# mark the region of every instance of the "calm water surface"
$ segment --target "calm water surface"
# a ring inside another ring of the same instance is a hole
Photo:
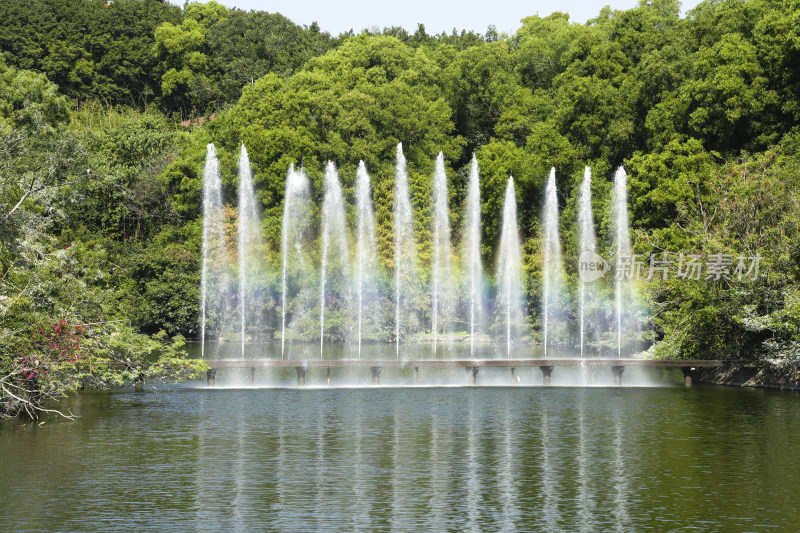
[[[69,401],[80,420],[74,423],[49,419],[44,426],[3,423],[0,427],[0,531],[628,531],[798,531],[800,527],[800,394],[710,387],[593,388],[493,387],[316,388],[207,389],[201,385],[171,391],[82,395]]]

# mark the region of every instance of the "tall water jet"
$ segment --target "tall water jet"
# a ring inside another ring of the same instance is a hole
[[[451,257],[447,178],[445,170],[443,153],[440,152],[436,160],[433,183],[434,221],[433,291],[432,296],[432,327],[434,339],[433,344],[433,353],[436,354],[437,348],[440,313],[444,315],[446,321],[448,315],[451,279]]]
[[[305,206],[309,193],[309,180],[301,169],[298,173],[292,163],[287,174],[285,190],[281,240],[282,272],[282,293],[281,358],[285,357],[287,298],[288,266],[290,254],[294,251],[299,256],[300,242],[305,214]]]
[[[253,274],[259,270],[259,254],[261,250],[261,240],[259,224],[259,210],[257,206],[251,170],[247,150],[242,143],[239,160],[239,190],[238,225],[239,287],[239,300],[241,324],[241,354],[244,358],[247,316],[250,300],[247,293],[251,288]]]
[[[543,286],[543,307],[542,311],[544,340],[543,345],[544,357],[547,357],[548,346],[550,331],[550,318],[556,302],[556,298],[561,292],[562,276],[558,205],[555,175],[555,169],[551,168],[545,191],[544,215]]]
[[[480,315],[483,308],[482,295],[482,269],[480,253],[480,224],[481,210],[478,162],[473,153],[468,184],[464,256],[464,261],[469,278],[468,282],[470,333],[470,354],[474,355],[476,324],[480,324]]]
[[[401,311],[403,305],[411,302],[411,283],[416,267],[416,244],[413,231],[412,211],[409,194],[408,178],[406,168],[406,160],[403,153],[402,143],[398,143],[396,151],[395,183],[394,198],[394,251],[395,273],[395,333],[396,355],[399,359],[399,350],[402,318]]]
[[[520,323],[522,302],[521,261],[521,247],[519,237],[515,189],[513,177],[509,176],[505,193],[498,265],[498,292],[505,308],[507,357],[510,357],[512,333],[512,323],[518,327]]]
[[[580,189],[579,198],[578,217],[580,237],[579,246],[580,246],[579,255],[592,256],[596,253],[596,244],[591,194],[591,169],[587,166],[584,173],[584,178]],[[586,309],[592,295],[586,283],[582,281],[579,274],[579,298],[580,338],[580,355],[583,359],[586,331]]]
[[[217,155],[214,144],[208,144],[203,177],[203,231],[202,252],[201,285],[201,357],[205,357],[205,343],[207,322],[209,318],[209,306],[213,305],[215,310],[220,313],[223,306],[224,293],[227,288],[227,277],[222,188]]]
[[[357,271],[356,275],[358,316],[358,355],[361,356],[362,325],[363,317],[364,297],[373,279],[376,256],[375,226],[372,206],[370,180],[364,162],[360,161],[358,167],[356,181],[357,211]]]
[[[344,202],[337,169],[332,161],[327,162],[324,181],[325,185],[321,222],[322,244],[320,289],[320,357],[323,357],[326,296],[326,285],[328,273],[329,262],[338,261],[338,265],[343,271],[346,267],[348,262],[348,252],[345,221],[344,216]],[[332,240],[338,254],[329,257]]]
[[[631,256],[631,248],[627,202],[627,174],[621,165],[615,172],[613,196],[613,211],[616,246],[616,259],[617,269],[621,266],[623,258]],[[623,277],[620,272],[616,272],[615,293],[616,320],[618,347],[618,357],[621,358],[622,331],[622,289]]]

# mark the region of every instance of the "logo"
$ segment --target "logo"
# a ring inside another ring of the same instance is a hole
[[[583,251],[579,258],[579,276],[582,282],[587,283],[595,281],[600,278],[605,276],[609,269],[608,263],[599,255],[590,251]]]

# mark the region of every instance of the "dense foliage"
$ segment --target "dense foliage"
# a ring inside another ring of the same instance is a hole
[[[572,24],[566,14],[526,18],[515,35],[456,33],[430,36],[421,25],[413,35],[398,27],[333,38],[314,25],[303,29],[278,14],[232,10],[214,2],[176,7],[153,0],[11,1],[0,7],[7,23],[0,30],[0,213],[0,337],[5,372],[43,355],[33,339],[59,322],[74,338],[91,338],[92,354],[115,354],[112,340],[141,333],[197,336],[201,176],[206,144],[213,141],[220,152],[226,198],[235,214],[236,156],[242,142],[249,150],[264,218],[266,264],[277,267],[285,176],[290,163],[304,165],[314,184],[315,204],[321,199],[323,166],[328,159],[338,163],[346,198],[353,200],[356,164],[363,159],[371,174],[382,268],[388,274],[393,268],[393,170],[395,145],[402,141],[407,155],[423,283],[430,275],[430,179],[435,155],[443,150],[448,168],[455,250],[459,250],[469,161],[475,153],[481,168],[484,271],[493,276],[505,182],[511,173],[516,180],[531,335],[536,338],[540,329],[541,259],[540,215],[544,183],[550,166],[556,169],[567,280],[575,293],[577,191],[585,165],[592,166],[594,211],[601,253],[612,258],[610,191],[613,169],[622,164],[628,170],[632,233],[636,253],[760,255],[762,275],[753,280],[735,278],[653,281],[638,287],[651,313],[655,357],[796,357],[800,351],[800,182],[800,41],[797,0],[705,0],[682,19],[675,0],[653,0],[626,11],[603,10],[589,24]],[[201,127],[181,131],[176,119],[215,113],[217,118]],[[276,275],[271,275],[264,310],[274,328]]]
[[[176,378],[203,368],[203,363],[184,359],[182,332],[191,335],[196,325],[196,307],[177,309],[197,298],[197,262],[184,239],[175,236],[178,221],[156,178],[178,149],[182,136],[163,117],[133,113],[103,116],[104,127],[85,129],[81,124],[92,121],[89,110],[71,114],[68,102],[41,74],[0,65],[0,135],[3,147],[0,169],[0,362],[0,413],[26,412],[34,417],[42,399],[87,386],[106,387],[132,381],[139,376]],[[153,296],[147,306],[135,295],[156,292],[166,282],[175,298],[171,307]],[[154,258],[169,269],[142,275],[140,263],[154,264]],[[154,315],[169,311],[170,317],[152,326]],[[138,332],[156,332],[152,338]]]
[[[239,97],[242,87],[269,72],[288,77],[310,57],[321,54],[334,46],[335,40],[315,27],[301,28],[278,14],[232,10],[215,2],[187,4],[184,9],[160,0],[79,0],[35,0],[31,2],[11,0],[0,4],[0,14],[5,22],[0,31],[0,52],[9,65],[40,72],[59,87],[62,93],[77,101],[97,100],[110,105],[121,104],[143,109],[152,104],[158,105],[166,114],[187,117],[198,116]]]

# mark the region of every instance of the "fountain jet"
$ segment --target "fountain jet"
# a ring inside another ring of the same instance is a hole
[[[434,221],[434,247],[432,309],[433,350],[434,356],[437,351],[438,334],[440,326],[440,315],[442,315],[446,324],[450,309],[451,270],[451,257],[447,178],[445,170],[443,153],[440,152],[436,160],[433,183]]]
[[[512,325],[517,328],[521,322],[522,298],[521,265],[521,250],[517,219],[517,211],[515,189],[513,177],[509,176],[506,189],[504,203],[498,266],[498,291],[505,307],[507,357],[510,357],[512,333]]]
[[[413,214],[410,201],[408,179],[406,168],[406,160],[403,153],[402,143],[398,143],[396,153],[394,204],[394,249],[395,271],[395,333],[396,355],[399,359],[399,348],[401,336],[402,312],[403,305],[408,305],[411,301],[411,288],[412,278],[416,269],[416,244],[413,229]]]
[[[323,357],[326,296],[326,285],[328,273],[329,262],[338,262],[338,266],[343,270],[347,267],[349,256],[344,215],[344,205],[341,187],[337,170],[333,162],[328,161],[325,173],[325,190],[322,208],[322,218],[321,222],[322,242],[321,272],[320,285],[320,357]],[[332,240],[338,254],[329,258]]]
[[[559,234],[559,220],[557,194],[555,176],[555,169],[551,168],[545,191],[544,218],[543,297],[543,340],[544,357],[547,357],[548,346],[550,331],[550,318],[556,304],[556,299],[562,289],[562,280],[561,253]]]
[[[302,233],[306,216],[305,209],[309,194],[309,180],[301,169],[298,173],[292,163],[287,174],[285,191],[281,241],[282,271],[282,293],[281,358],[285,357],[288,270],[290,256],[294,250],[297,259],[303,259],[300,253]]]
[[[252,281],[251,276],[258,272],[260,266],[261,238],[259,224],[260,219],[255,194],[248,154],[244,145],[242,143],[239,160],[239,192],[238,225],[239,285],[239,298],[241,325],[241,354],[244,358],[247,318],[247,314],[250,302],[248,295]]]
[[[617,269],[621,266],[623,257],[631,257],[631,245],[629,231],[629,225],[627,205],[627,190],[626,186],[627,174],[621,165],[615,173],[613,195],[612,199],[616,247],[616,259]],[[623,286],[622,274],[617,271],[615,285],[615,297],[616,323],[618,347],[618,357],[621,359],[623,304],[622,298]]]
[[[222,197],[222,188],[216,151],[214,144],[207,144],[207,154],[203,176],[203,227],[201,285],[201,357],[205,358],[205,342],[207,325],[213,314],[217,314],[216,318],[220,321],[228,283],[224,225],[224,215]]]
[[[357,229],[358,233],[357,246],[357,270],[356,275],[358,315],[358,355],[361,356],[361,350],[363,311],[365,291],[368,295],[373,282],[376,259],[375,225],[372,206],[370,180],[364,162],[360,161],[358,166],[356,182],[357,210]]]
[[[584,178],[580,189],[578,215],[580,238],[579,244],[580,246],[579,255],[588,254],[594,255],[596,251],[596,244],[591,194],[591,169],[587,166],[584,173]],[[582,281],[579,275],[579,296],[580,338],[580,357],[584,358],[584,352],[586,329],[586,308],[593,301],[591,287]]]
[[[467,291],[469,296],[470,346],[470,354],[474,356],[476,325],[480,323],[481,312],[483,308],[482,293],[482,269],[480,253],[480,224],[481,210],[479,176],[478,162],[473,153],[470,171],[467,198],[467,203],[465,237],[464,260],[469,277]]]

